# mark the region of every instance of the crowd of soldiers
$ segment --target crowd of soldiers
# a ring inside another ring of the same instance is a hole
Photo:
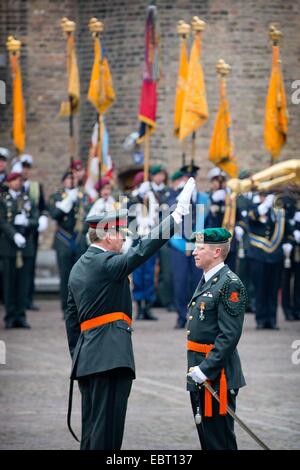
[[[86,216],[123,208],[128,209],[129,225],[134,235],[127,237],[124,250],[148,234],[153,227],[169,213],[176,203],[179,193],[190,176],[196,176],[200,169],[194,165],[185,165],[169,176],[163,165],[155,164],[150,167],[149,181],[145,181],[143,171],[138,171],[133,178],[131,189],[122,193],[116,186],[115,180],[105,176],[99,180],[92,192],[85,187],[86,173],[82,160],[74,160],[70,168],[62,175],[60,188],[46,200],[42,185],[30,177],[34,162],[31,155],[25,154],[11,161],[8,149],[0,148],[0,236],[1,284],[5,309],[5,328],[30,328],[26,316],[26,309],[38,310],[34,300],[34,284],[39,235],[47,230],[49,216],[56,222],[53,247],[56,252],[60,283],[61,308],[64,316],[67,306],[69,274],[74,264],[86,250],[90,242],[87,236],[88,227],[85,222]],[[277,329],[277,310],[279,294],[286,321],[300,320],[300,195],[284,187],[279,194],[251,192],[238,195],[231,249],[226,261],[230,269],[238,274],[246,287],[249,299],[247,311],[255,313],[257,329]],[[136,305],[136,320],[157,320],[150,308],[157,305],[177,313],[176,329],[185,328],[188,303],[202,275],[202,271],[196,268],[192,253],[194,246],[190,239],[192,232],[204,228],[222,227],[226,206],[226,175],[218,168],[214,168],[207,173],[210,187],[208,191],[195,190],[192,199],[191,226],[172,238],[159,252],[132,273],[132,292]],[[252,175],[245,170],[239,175],[241,179]]]

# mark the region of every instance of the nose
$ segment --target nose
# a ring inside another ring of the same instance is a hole
[[[192,254],[194,257],[197,253],[197,249],[195,248],[192,253]]]

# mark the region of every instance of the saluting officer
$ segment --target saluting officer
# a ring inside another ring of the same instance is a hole
[[[233,419],[227,412],[227,404],[235,411],[236,399],[239,388],[245,385],[245,381],[242,371],[239,355],[236,348],[241,335],[247,299],[246,289],[236,274],[232,272],[224,262],[230,250],[230,232],[223,228],[211,228],[195,234],[196,247],[193,253],[196,266],[204,271],[199,284],[189,304],[187,332],[187,339],[188,381],[187,388],[190,392],[191,402],[194,415],[201,419],[200,423],[196,421],[198,433],[202,449],[207,450],[237,450]],[[198,386],[208,380],[219,395],[220,405],[206,389]]]
[[[31,262],[34,255],[34,233],[38,226],[38,212],[33,203],[28,196],[22,192],[22,175],[19,173],[10,173],[7,178],[8,192],[0,194],[0,255],[3,259],[4,285],[5,319],[5,328],[12,328],[18,327],[23,328],[30,328],[26,318],[26,305]]]
[[[121,448],[128,399],[135,373],[134,361],[131,338],[132,304],[128,275],[153,255],[169,238],[180,225],[183,216],[188,214],[191,195],[196,183],[192,177],[187,183],[180,196],[175,211],[156,227],[135,246],[130,248],[126,254],[120,254],[127,230],[127,211],[122,211],[91,216],[87,220],[90,226],[89,233],[91,244],[86,252],[75,265],[70,275],[69,286],[68,308],[66,312],[66,326],[70,351],[72,358],[71,380],[78,379],[82,400],[82,431],[81,450],[116,450]]]
[[[87,194],[82,191],[77,187],[72,188],[74,178],[71,172],[67,170],[62,177],[63,188],[50,196],[49,203],[49,211],[51,216],[57,223],[53,246],[56,251],[58,265],[60,277],[60,291],[62,311],[65,314],[67,306],[68,288],[68,281],[69,275],[73,266],[87,248],[87,244],[86,235],[88,228],[85,223],[85,219],[90,207],[89,198]]]

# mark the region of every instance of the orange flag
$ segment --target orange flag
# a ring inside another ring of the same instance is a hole
[[[22,79],[21,70],[20,66],[19,59],[16,54],[11,54],[11,64],[13,80],[13,138],[14,144],[20,153],[24,151],[25,147],[25,110],[22,87]]]
[[[108,62],[103,52],[99,38],[95,38],[94,58],[94,62],[92,70],[89,88],[88,93],[88,100],[94,105],[97,110],[99,114],[104,114],[113,103],[116,97],[115,92],[113,86],[112,79]]]
[[[267,97],[266,102],[264,132],[264,139],[265,145],[274,160],[279,156],[282,146],[286,143],[288,128],[288,115],[287,111],[285,91],[279,56],[279,46],[273,46],[272,59],[272,68]]]
[[[226,173],[233,178],[238,176],[238,170],[236,160],[234,156],[233,142],[231,136],[231,120],[228,101],[226,95],[225,79],[221,78],[220,93],[220,104],[214,127],[209,150],[209,160],[213,162],[217,166],[226,172]]]
[[[187,84],[188,72],[188,58],[187,43],[186,38],[182,38],[180,48],[180,58],[179,65],[177,82],[176,91],[175,105],[174,120],[174,130],[175,136],[179,138],[180,128],[183,106],[184,98]]]
[[[80,84],[76,53],[74,39],[74,35],[69,35],[67,39],[67,46],[68,68],[68,94],[72,99],[72,112],[73,114],[79,111],[80,97]],[[61,102],[60,116],[66,117],[70,115],[70,102]]]
[[[180,123],[179,140],[184,140],[185,138],[199,127],[205,123],[208,118],[208,108],[205,89],[204,76],[200,60],[201,56],[201,33],[196,32],[191,52],[188,70],[188,74],[187,85],[183,103],[183,109]]]

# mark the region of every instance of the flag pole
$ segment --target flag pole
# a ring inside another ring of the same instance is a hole
[[[99,181],[101,180],[102,176],[102,149],[103,127],[103,115],[100,113],[97,114],[98,130],[98,165]],[[94,42],[101,38],[101,34],[103,33],[104,29],[104,24],[95,17],[92,17],[89,22],[89,29],[92,34],[93,39],[94,37]],[[100,190],[99,190],[99,196],[100,194]],[[101,59],[102,61],[102,57],[101,55]],[[100,68],[101,64],[99,64]]]
[[[72,184],[72,188],[74,188],[74,181],[73,166],[75,150],[74,129],[74,114],[73,97],[69,94],[69,141],[70,163],[70,168]],[[70,73],[71,59],[71,51],[69,47],[69,38],[73,35],[76,28],[76,24],[74,21],[70,21],[66,16],[61,19],[61,27],[65,35],[67,42],[67,68],[68,78]]]

